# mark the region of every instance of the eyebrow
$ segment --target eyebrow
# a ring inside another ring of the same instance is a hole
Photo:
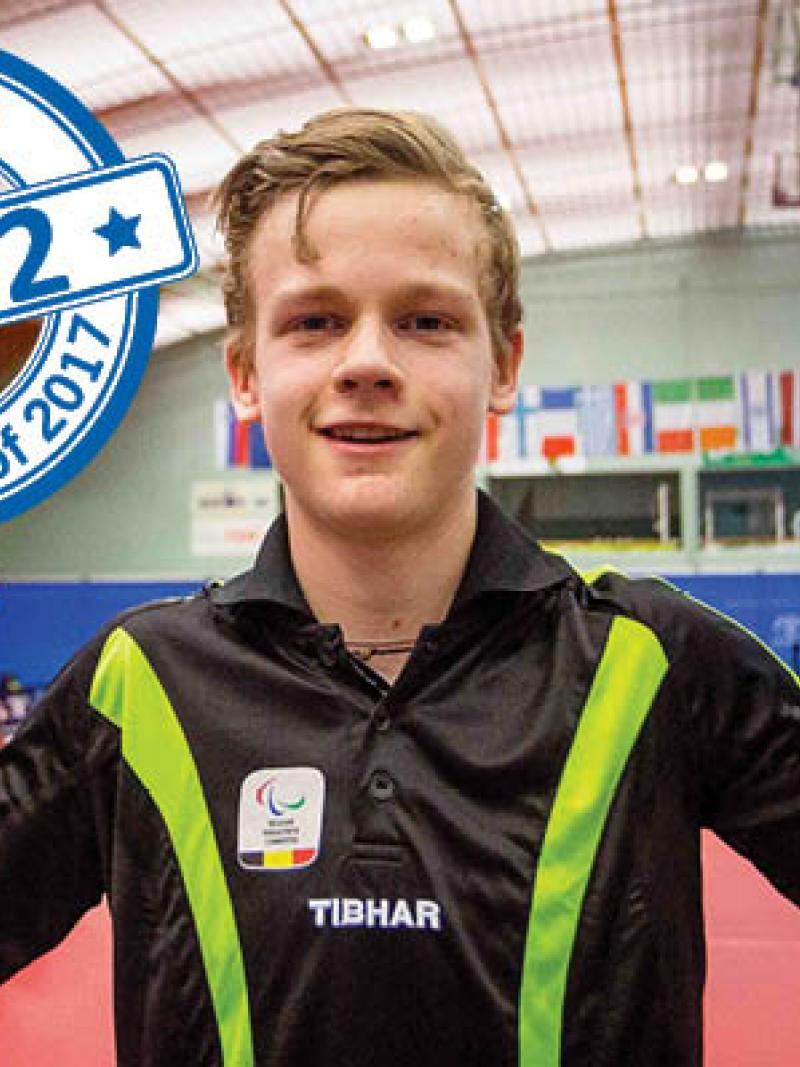
[[[349,302],[348,294],[336,286],[325,284],[293,287],[289,286],[273,295],[272,303],[275,310],[286,306],[301,306],[329,302]],[[404,301],[453,300],[463,304],[471,304],[479,295],[466,288],[454,285],[423,282],[413,282],[399,287],[391,298]]]

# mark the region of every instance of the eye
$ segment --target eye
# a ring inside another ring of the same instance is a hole
[[[317,333],[329,331],[338,328],[338,322],[333,316],[321,314],[309,314],[296,319],[291,323],[291,328],[296,331],[310,333]]]
[[[403,332],[415,331],[422,333],[441,333],[453,328],[453,322],[444,316],[431,313],[421,313],[404,317],[398,323],[398,329]]]

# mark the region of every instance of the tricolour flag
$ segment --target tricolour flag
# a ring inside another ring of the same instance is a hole
[[[702,377],[695,380],[695,423],[700,451],[707,452],[736,449],[739,437],[739,408],[734,375]]]
[[[216,401],[214,411],[217,468],[222,469],[235,468],[258,469],[272,469],[272,464],[264,440],[262,427],[258,421],[244,422],[237,419],[232,405],[227,401]]]
[[[590,456],[602,456],[615,455],[617,450],[617,432],[615,420],[615,406],[614,387],[609,385],[589,385],[578,389],[576,401],[578,430],[583,454]]]
[[[741,444],[744,451],[761,452],[774,450],[780,444],[777,386],[777,382],[772,372],[758,371],[743,372],[739,377],[742,437]]]
[[[652,393],[653,426],[655,450],[660,453],[684,453],[693,451],[695,443],[693,424],[693,384],[691,378],[655,381],[651,383]]]
[[[613,385],[616,435],[616,452],[620,455],[640,455],[654,452],[652,394],[652,388],[649,382],[630,381],[617,383]]]
[[[579,454],[578,414],[576,400],[578,391],[575,387],[562,389],[529,387],[523,390],[524,396],[523,408],[525,420],[525,455],[551,460]]]
[[[796,448],[800,448],[800,371],[785,371],[780,374],[779,379],[780,409],[780,443],[785,446]]]

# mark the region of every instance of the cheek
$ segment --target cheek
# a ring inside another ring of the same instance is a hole
[[[299,413],[311,404],[316,388],[315,378],[312,368],[280,359],[263,359],[259,367],[260,393],[261,408],[267,418],[280,414],[285,421],[296,419]]]
[[[260,388],[259,394],[261,418],[267,447],[278,468],[288,465],[309,445],[309,426],[313,424],[320,387],[318,376],[310,366],[276,360],[264,360],[259,368]]]
[[[465,456],[472,462],[482,440],[487,412],[489,389],[488,379],[483,382],[480,377],[472,376],[450,384],[446,392],[440,392],[439,414],[447,431],[443,443],[445,452],[450,455],[457,464],[462,465]]]
[[[448,376],[446,383],[442,383],[441,389],[443,401],[446,405],[451,416],[456,418],[482,422],[486,412],[491,393],[491,369],[488,363],[477,366],[465,367],[454,374]]]

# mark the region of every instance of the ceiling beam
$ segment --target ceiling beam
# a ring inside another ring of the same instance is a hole
[[[753,139],[755,123],[758,112],[760,79],[764,56],[767,18],[770,0],[760,0],[756,19],[753,55],[751,70],[750,90],[742,159],[737,225],[742,229],[746,224],[747,218],[748,196],[750,188],[753,147]]]
[[[648,237],[641,178],[639,170],[637,148],[628,95],[627,80],[616,0],[607,0],[607,12],[622,112],[624,134],[628,152],[633,194],[636,205],[639,235],[642,239]]]
[[[535,219],[539,229],[545,251],[552,251],[552,246],[546,231],[540,210],[524,173],[517,153],[500,115],[498,106],[491,89],[479,55],[456,0],[448,0],[464,49],[473,66],[487,105],[493,117],[501,145],[509,159],[516,178],[522,192],[527,211]]]
[[[296,14],[288,0],[278,0],[279,5],[284,12],[296,31],[300,35],[330,84],[340,96],[345,104],[352,105],[353,101],[348,91],[345,87],[334,68],[325,56],[301,18]]]
[[[94,0],[95,7],[142,55],[149,63],[153,65],[168,82],[177,95],[219,135],[225,143],[235,151],[237,155],[241,155],[243,148],[204,103],[200,96],[189,89],[179,81],[163,61],[158,58],[133,31],[116,12],[110,8],[105,0]]]

